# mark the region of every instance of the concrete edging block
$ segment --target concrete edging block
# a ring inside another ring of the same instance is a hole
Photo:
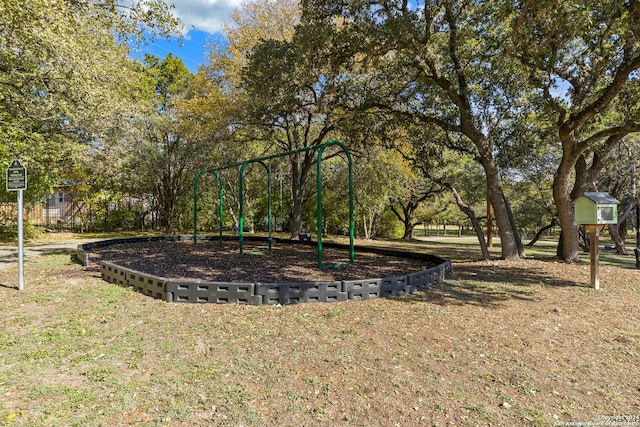
[[[408,275],[401,275],[403,276],[389,277],[381,279],[382,280],[380,292],[379,296],[383,297],[396,296],[401,296],[410,293],[408,287]]]
[[[347,293],[349,300],[367,300],[381,296],[382,280],[384,280],[379,278],[377,279],[370,279],[352,280],[342,281],[343,291]]]
[[[120,265],[110,262],[104,261],[100,263],[100,270],[102,279],[110,283],[117,284],[121,286],[126,286],[126,269]]]
[[[158,299],[166,300],[166,278],[134,270],[129,270],[127,277],[127,284],[132,287],[135,291],[152,297]]]
[[[346,301],[348,298],[348,294],[342,291],[342,282],[336,281],[329,282],[298,282],[276,283],[256,283],[256,295],[261,295],[264,304],[271,305],[281,304],[284,305],[301,303]]]
[[[211,282],[180,280],[167,280],[166,284],[167,302],[215,303],[234,303],[241,304],[258,305],[262,304],[262,297],[254,295],[255,284],[249,283]]]
[[[421,271],[413,273],[408,274],[408,281],[409,285],[412,289],[412,291],[419,291],[425,289],[432,284],[430,279],[431,279],[431,269],[426,269]]]
[[[78,263],[85,267],[88,267],[90,263],[90,252],[86,251],[83,247],[83,245],[78,245],[78,246],[75,253],[75,257],[73,260]]]

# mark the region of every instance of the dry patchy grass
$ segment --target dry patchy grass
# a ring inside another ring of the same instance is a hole
[[[0,339],[0,425],[14,426],[127,426],[301,426],[319,425],[342,426],[551,426],[566,422],[597,422],[608,416],[640,416],[640,296],[640,272],[617,267],[601,266],[601,291],[587,288],[589,265],[568,265],[545,260],[453,262],[453,279],[411,297],[337,303],[283,306],[198,305],[161,302],[99,280],[96,271],[71,264],[65,255],[42,256],[26,264],[26,289],[21,293],[8,286],[15,286],[15,270],[0,271],[1,324]]]

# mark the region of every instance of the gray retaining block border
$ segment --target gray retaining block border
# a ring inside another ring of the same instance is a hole
[[[343,285],[341,281],[333,281],[331,282],[302,282],[270,283],[266,284],[262,283],[256,283],[256,294],[261,295],[263,304],[274,305],[280,304],[284,305],[301,303],[320,302],[331,302],[346,301],[348,297],[347,293],[343,291]]]
[[[167,279],[165,278],[134,270],[123,267],[111,262],[104,261],[100,263],[100,270],[102,279],[110,283],[113,283],[125,287],[131,287],[136,291],[157,299],[167,300],[166,289],[166,285]]]
[[[367,300],[381,296],[382,279],[361,279],[357,280],[353,280],[343,281],[343,288],[350,300]]]
[[[212,303],[231,303],[257,305],[262,304],[262,297],[255,294],[255,284],[251,283],[211,282],[179,280],[166,280],[166,301],[171,302]]]
[[[336,302],[350,300],[365,300],[381,297],[400,296],[423,290],[450,277],[451,273],[451,261],[437,256],[376,248],[357,248],[357,250],[401,257],[416,258],[439,263],[435,266],[421,271],[393,277],[356,280],[321,282],[253,283],[215,282],[180,280],[173,280],[126,268],[107,261],[100,261],[101,276],[105,281],[127,287],[132,287],[135,291],[169,302],[210,303],[232,303],[256,305],[282,305],[317,302]],[[160,241],[178,241],[191,240],[192,236],[156,236],[122,239],[114,239],[78,245],[75,261],[85,266],[90,266],[90,250],[115,244]],[[284,243],[299,244],[310,244],[306,241],[300,242],[282,239],[277,241]],[[348,245],[329,243],[324,246],[348,249]],[[205,236],[198,238],[204,240],[218,240],[213,236]],[[250,240],[262,241],[267,239],[251,236]],[[233,238],[225,236],[224,240],[233,240]]]

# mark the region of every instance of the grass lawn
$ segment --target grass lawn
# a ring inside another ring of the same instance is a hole
[[[96,269],[72,264],[67,253],[42,256],[26,262],[25,291],[16,291],[16,268],[0,271],[0,426],[535,426],[613,422],[640,423],[640,273],[633,268],[636,258],[615,256],[603,250],[599,292],[589,288],[589,263],[570,265],[553,261],[554,242],[545,242],[527,251],[532,257],[516,261],[478,261],[479,251],[473,239],[444,238],[417,242],[372,242],[451,257],[454,277],[424,292],[401,298],[279,306],[208,305],[165,303],[102,281]]]

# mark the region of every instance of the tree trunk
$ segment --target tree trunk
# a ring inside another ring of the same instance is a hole
[[[175,210],[175,201],[170,186],[169,179],[166,175],[158,189],[160,213],[160,223],[166,234],[173,234],[174,230],[173,223],[173,217]]]
[[[362,214],[363,228],[365,240],[370,240],[370,235],[371,235],[369,223],[366,213],[363,210]]]
[[[377,233],[378,225],[380,221],[381,215],[376,212],[372,211],[363,210],[362,215],[363,224],[364,236],[366,240],[371,240],[375,238]]]
[[[511,219],[512,215],[510,211],[502,189],[498,172],[492,156],[487,147],[484,154],[480,156],[480,161],[486,174],[487,192],[487,196],[493,208],[496,222],[501,243],[501,255],[502,259],[516,258],[524,255],[524,250],[521,244],[517,230]]]
[[[473,228],[478,238],[482,253],[483,259],[487,260],[491,259],[490,254],[488,250],[488,246],[484,235],[482,227],[479,220],[476,216],[473,210],[464,202],[454,186],[449,184],[447,186],[450,190],[454,196],[456,203],[461,211],[470,219]]]
[[[626,222],[628,217],[636,203],[636,196],[634,195],[627,203],[623,212],[619,215],[617,224],[610,224],[609,227],[610,233],[615,245],[616,254],[627,255],[628,253],[626,249]],[[613,192],[612,196],[616,197],[618,196],[617,192]]]
[[[557,218],[555,217],[554,217],[551,222],[551,223],[543,227],[537,232],[535,236],[527,245],[528,246],[532,247],[542,236],[546,231],[554,227],[558,224]]]
[[[512,212],[511,206],[508,200],[503,194],[503,199],[506,206],[510,224],[511,224],[516,245],[519,256],[524,256],[524,248],[519,231],[517,229],[516,221],[513,215],[513,210]]]
[[[576,154],[572,147],[576,146],[575,135],[565,129],[561,129],[560,137],[563,142],[563,157],[554,177],[553,188],[553,195],[558,215],[559,222],[562,230],[557,253],[558,257],[564,261],[573,263],[579,261],[580,239],[580,231],[578,226],[574,224],[575,216],[573,206],[573,201],[593,187],[593,183],[604,166],[600,154],[594,154],[590,168],[583,153]],[[573,185],[570,184],[572,175],[574,180]],[[584,249],[588,251],[589,245]]]
[[[616,253],[622,255],[628,255],[625,245],[625,240],[620,231],[620,226],[617,224],[609,224],[609,230],[616,249]]]
[[[238,236],[239,234],[239,221],[232,207],[229,207],[229,211],[233,221],[234,225],[234,236]]]
[[[372,240],[377,238],[377,234],[379,227],[380,222],[382,218],[382,214],[375,212],[373,220],[371,226],[370,235],[370,239],[373,239]]]
[[[305,152],[301,163],[298,162],[299,156],[298,154],[290,156],[290,161],[292,173],[291,191],[292,203],[292,211],[291,216],[292,220],[291,229],[291,239],[297,239],[302,230],[302,212],[304,201],[306,181],[310,170],[314,163],[315,150]],[[318,230],[319,234],[323,230]]]
[[[553,196],[557,211],[559,223],[562,230],[561,238],[559,242],[558,253],[559,258],[567,262],[575,263],[579,261],[579,244],[578,227],[574,222],[574,213],[571,194],[570,178],[574,167],[575,161],[568,159],[565,152],[554,177],[553,186]]]
[[[303,201],[300,195],[300,188],[294,185],[292,189],[293,195],[292,215],[291,216],[292,220],[291,229],[291,239],[297,239],[300,232],[302,232],[302,207]],[[319,229],[318,232],[322,232]]]
[[[411,240],[412,238],[414,226],[413,220],[412,222],[410,217],[409,222],[405,221],[404,224],[404,230],[403,239],[406,240]]]
[[[303,198],[302,183],[300,178],[299,163],[297,162],[297,158],[291,158],[291,165],[292,174],[291,187],[292,208],[291,217],[291,239],[297,239],[300,232],[302,232],[302,210]],[[317,233],[321,233],[320,229]]]
[[[399,203],[402,212],[399,212],[397,208],[393,205],[390,206],[391,210],[400,222],[402,222],[404,228],[403,237],[401,237],[405,240],[411,240],[414,226],[413,221],[413,217],[418,205],[417,203],[413,203],[410,201],[405,204]]]

